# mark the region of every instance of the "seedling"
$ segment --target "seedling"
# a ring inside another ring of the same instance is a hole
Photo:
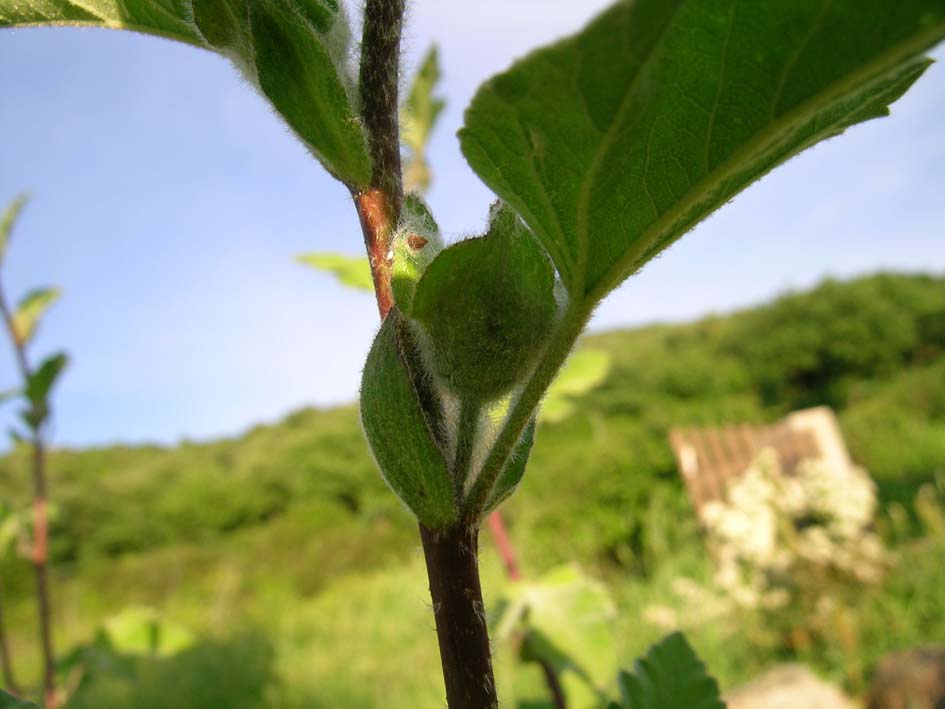
[[[690,229],[758,178],[804,149],[866,120],[882,116],[930,65],[923,53],[945,35],[945,5],[939,0],[905,0],[895,3],[814,0],[747,3],[730,0],[642,0],[617,2],[576,35],[534,52],[482,85],[467,110],[459,144],[470,165],[497,196],[487,235],[440,249],[435,240],[414,260],[408,239],[430,227],[420,198],[403,199],[398,90],[403,0],[366,0],[358,68],[354,67],[347,18],[337,0],[99,0],[80,4],[64,0],[0,0],[0,25],[69,24],[129,29],[156,34],[220,52],[265,96],[321,164],[349,189],[359,215],[382,325],[365,366],[361,397],[363,426],[382,475],[420,522],[449,707],[479,709],[498,706],[477,566],[478,529],[485,515],[511,493],[524,473],[541,401],[600,300]],[[680,635],[658,644],[620,683],[625,707],[718,707],[717,689]],[[412,126],[408,146],[423,165],[422,127]],[[421,188],[427,172],[417,170],[409,178]],[[436,116],[435,105],[416,113]]]

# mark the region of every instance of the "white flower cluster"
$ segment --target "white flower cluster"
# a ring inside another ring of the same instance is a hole
[[[718,562],[716,582],[738,606],[746,607],[778,608],[788,604],[799,592],[827,593],[826,585],[832,580],[878,581],[889,562],[879,537],[869,529],[877,506],[875,488],[866,471],[853,466],[837,467],[818,459],[803,460],[790,475],[783,472],[776,451],[766,448],[743,475],[729,483],[725,501],[711,502],[703,507],[702,519],[708,534],[708,541]]]

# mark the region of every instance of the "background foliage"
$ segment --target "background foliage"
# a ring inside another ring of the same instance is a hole
[[[265,706],[434,706],[441,690],[414,521],[387,489],[365,451],[355,407],[303,411],[231,439],[167,447],[115,447],[54,452],[49,463],[58,510],[52,537],[57,585],[57,640],[62,649],[84,647],[110,672],[79,684],[74,706],[244,706],[232,698],[234,674],[244,684],[238,692]],[[788,294],[769,304],[685,325],[665,325],[587,336],[582,347],[608,355],[609,364],[590,390],[569,399],[569,412],[539,423],[530,471],[503,510],[527,578],[537,578],[558,564],[575,561],[605,584],[617,603],[617,651],[623,667],[665,632],[639,620],[644,607],[673,595],[679,575],[705,580],[711,577],[692,511],[678,478],[666,435],[670,426],[772,420],[799,406],[828,403],[837,409],[853,455],[877,480],[881,501],[879,529],[901,557],[887,583],[863,593],[856,611],[857,637],[828,646],[786,647],[750,613],[731,622],[687,628],[687,637],[725,689],[778,659],[798,657],[855,691],[861,689],[876,658],[891,649],[945,637],[944,534],[934,535],[934,515],[915,513],[918,490],[945,472],[945,276],[879,275],[842,283],[828,280],[811,292]],[[195,642],[177,655],[153,657],[95,646],[100,623],[130,604],[159,608],[162,618],[191,632]],[[12,555],[2,562],[21,674],[33,675],[32,573],[26,562]],[[524,702],[544,695],[538,669],[514,666],[510,653],[500,650],[498,671],[507,695]],[[18,507],[28,499],[26,451],[16,449],[0,460],[0,489]],[[483,569],[493,603],[503,591],[502,574],[489,541],[485,542]],[[203,689],[166,695],[169,676],[182,688],[201,680]]]

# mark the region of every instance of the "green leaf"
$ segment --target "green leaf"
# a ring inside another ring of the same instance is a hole
[[[335,177],[356,188],[368,185],[371,169],[366,140],[357,115],[354,84],[349,72],[348,60],[350,32],[343,7],[335,0],[99,0],[0,0],[0,27],[61,24],[131,30],[161,36],[217,51],[232,60],[247,81],[260,89],[312,153]]]
[[[464,240],[441,252],[427,269],[417,286],[411,314],[423,327],[432,345],[432,357],[436,371],[446,386],[458,396],[477,402],[490,402],[510,390],[532,366],[550,330],[554,318],[553,271],[548,259],[512,210],[503,204],[492,209],[488,234],[483,237]]]
[[[605,380],[610,369],[611,359],[610,354],[602,350],[582,349],[571,355],[548,390],[540,411],[542,421],[559,422],[565,419],[573,413],[575,399],[595,388]]]
[[[434,127],[446,104],[444,99],[433,94],[441,77],[437,47],[433,44],[425,55],[415,76],[400,112],[401,130],[401,140],[408,149],[410,154],[404,168],[404,181],[406,191],[425,192],[429,187],[431,179],[429,167],[426,160],[426,147]]]
[[[24,194],[13,200],[8,206],[0,219],[0,264],[4,260],[13,228],[28,200],[28,196]]]
[[[374,288],[370,267],[367,257],[356,257],[330,252],[315,252],[299,255],[296,261],[311,266],[320,271],[334,275],[341,284],[355,290],[373,292]]]
[[[156,657],[170,657],[186,649],[194,644],[195,638],[187,629],[162,619],[159,613],[151,607],[132,606],[109,618],[103,625],[99,632],[101,638],[110,647],[124,655],[134,655]]]
[[[69,362],[66,353],[59,352],[46,358],[28,380],[25,392],[27,397],[35,408],[40,407],[47,407],[49,394],[61,373]]]
[[[888,114],[888,105],[900,97],[931,63],[922,53],[945,36],[945,4],[938,0],[908,0],[864,3],[859,0],[770,0],[762,3],[731,0],[640,0],[616,3],[577,35],[535,52],[481,86],[470,105],[460,135],[462,151],[475,171],[497,194],[519,212],[549,252],[571,297],[596,301],[748,185],[800,151],[859,122]]]
[[[48,309],[57,301],[61,294],[61,290],[55,286],[47,288],[40,288],[30,291],[21,299],[13,316],[13,335],[18,344],[26,344],[31,340],[35,333],[38,323]]]
[[[39,709],[36,704],[23,700],[17,698],[0,689],[0,709]]]
[[[724,709],[725,704],[721,699],[717,682],[707,674],[706,669],[682,634],[674,632],[650,648],[644,657],[636,661],[631,672],[622,671],[619,680],[623,702],[622,709],[677,709],[682,706],[691,709]]]
[[[361,420],[373,455],[382,475],[393,490],[422,523],[433,530],[446,528],[457,519],[457,513],[450,474],[436,437],[438,416],[433,411],[440,406],[422,378],[413,375],[417,361],[415,348],[405,320],[395,307],[386,317],[367,358],[361,384]]]
[[[616,640],[613,628],[616,612],[614,603],[603,584],[587,576],[576,565],[568,564],[554,568],[535,581],[527,581],[514,583],[498,606],[500,610],[494,624],[497,641],[507,640],[524,632],[523,651],[527,659],[545,661],[554,668],[566,692],[569,707],[599,706],[602,695],[608,694],[617,670],[616,657]]]
[[[496,481],[485,510],[485,515],[496,508],[506,499],[512,495],[523,477],[534,440],[535,430],[535,423],[533,419],[525,429],[519,442]]]

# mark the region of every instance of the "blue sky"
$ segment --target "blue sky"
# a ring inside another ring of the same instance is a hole
[[[327,177],[232,67],[215,55],[163,40],[107,31],[46,29],[0,32],[0,136],[0,204],[28,188],[34,197],[19,225],[2,277],[14,296],[34,284],[57,283],[65,296],[43,324],[33,356],[64,347],[74,358],[57,396],[55,442],[70,445],[208,438],[231,434],[304,405],[341,403],[355,398],[361,365],[377,324],[374,302],[294,263],[294,254],[314,249],[359,253],[362,238],[346,191]],[[594,318],[594,329],[689,318],[763,301],[786,289],[807,287],[827,275],[842,277],[884,269],[945,272],[945,135],[940,118],[945,101],[945,63],[933,66],[887,119],[866,124],[795,159],[737,198],[610,297]],[[440,43],[448,107],[430,147],[436,181],[428,197],[447,236],[455,239],[482,229],[491,197],[462,159],[455,136],[466,104],[479,83],[528,50],[581,27],[606,1],[525,0],[448,3],[427,1],[411,4],[404,59],[410,69],[432,40]],[[0,352],[0,389],[14,381],[13,357]]]

